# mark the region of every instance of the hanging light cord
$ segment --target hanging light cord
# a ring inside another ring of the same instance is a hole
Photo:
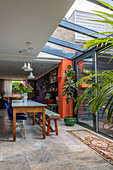
[[[31,69],[32,67],[32,54],[33,56],[32,50],[35,48],[31,47],[29,48],[31,51]]]

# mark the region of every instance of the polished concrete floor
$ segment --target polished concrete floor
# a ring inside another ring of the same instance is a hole
[[[42,131],[40,127],[38,125],[32,126],[32,118],[29,118],[25,123],[25,137],[22,130],[21,129],[21,124],[17,126],[17,138],[16,142],[12,142],[12,125],[10,121],[8,119],[6,110],[0,110],[0,170],[112,170],[113,166],[99,156],[87,146],[78,140],[68,133],[67,134],[66,130],[71,129],[82,129],[84,128],[76,124],[74,127],[69,127],[65,126],[62,120],[59,121],[59,135],[57,136],[54,134],[49,135],[51,136],[47,136],[45,140],[42,139]]]

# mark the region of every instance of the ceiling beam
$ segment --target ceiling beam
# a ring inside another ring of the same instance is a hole
[[[57,64],[61,62],[63,60],[59,59],[61,60],[54,60],[50,59],[46,58],[48,59],[34,59],[34,62],[36,62],[40,63],[38,62],[43,63],[48,63]]]
[[[50,40],[49,38],[48,42],[56,44],[61,46],[70,48],[81,52],[84,52],[84,49],[81,47],[84,45],[79,45],[72,43],[62,40],[52,37],[50,37]]]
[[[104,44],[102,48],[100,44],[98,47],[96,46],[92,48],[92,49],[87,51],[83,54],[79,55],[75,55],[73,58],[74,61],[74,59],[79,61],[95,53],[96,52],[97,52],[106,46]],[[109,49],[109,44],[107,45],[108,47]]]
[[[50,48],[46,46],[40,51],[43,52],[48,53],[54,55],[67,59],[72,59],[74,55],[75,54],[70,53],[72,54],[68,53],[65,53],[61,52],[61,50]]]
[[[95,48],[81,55],[75,55],[77,56],[73,57],[73,60],[81,61],[82,60],[92,55],[93,55],[96,50]]]
[[[96,34],[94,33],[99,33],[95,31],[87,28],[73,23],[65,20],[62,20],[60,24],[59,25],[60,27],[71,30],[72,31],[73,31],[89,36],[95,38],[103,38],[106,36],[103,34]],[[96,35],[91,35],[91,34],[95,34]]]

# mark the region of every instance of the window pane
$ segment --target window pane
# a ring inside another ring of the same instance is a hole
[[[78,121],[86,124],[92,127],[93,127],[93,115],[89,110],[89,108],[88,110],[89,106],[86,106],[87,101],[87,97],[79,106],[78,111]],[[79,79],[86,75],[90,74],[90,70],[93,70],[93,60],[92,56],[88,58],[83,60],[79,61],[77,65],[77,73],[78,71],[77,79]],[[81,86],[79,86],[78,91],[78,97],[80,96],[91,82],[93,80],[89,80],[86,82],[82,82]]]

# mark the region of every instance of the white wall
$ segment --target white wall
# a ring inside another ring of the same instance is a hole
[[[103,19],[101,18],[94,13],[93,10],[101,11],[111,13],[112,11],[100,6],[90,2],[86,0],[76,0],[75,2],[69,11],[66,16],[69,20],[70,21],[87,28],[94,30],[98,32],[111,31],[113,31],[113,30],[110,24],[100,23],[102,22],[89,21],[92,20],[99,20]],[[75,33],[75,40],[77,40],[79,42],[86,40],[92,39],[91,37],[87,36],[77,33]]]
[[[75,23],[82,26],[98,32],[104,32],[105,30],[105,23],[96,22],[94,21],[89,21],[92,20],[98,20],[101,18],[97,16],[90,12],[86,12],[85,10],[85,12],[76,10],[74,14],[75,14]],[[89,36],[86,36],[82,34],[76,33],[75,34],[75,39],[82,41],[83,40],[88,40],[93,39]]]
[[[74,10],[77,10],[89,12],[93,12],[93,10],[97,10],[105,12],[110,12],[111,13],[113,12],[105,8],[90,2],[86,0],[76,0],[70,9],[67,13],[65,17],[68,19]]]

